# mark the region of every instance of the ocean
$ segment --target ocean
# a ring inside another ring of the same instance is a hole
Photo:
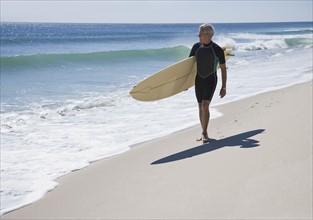
[[[131,98],[129,92],[139,81],[172,64],[188,57],[191,47],[199,40],[197,36],[199,24],[59,24],[37,23],[1,23],[1,211],[1,215],[7,212],[38,200],[58,185],[55,181],[58,177],[87,166],[94,161],[126,152],[139,143],[167,135],[179,130],[198,124],[198,110],[193,88],[170,98],[153,102],[140,102]],[[227,61],[228,73],[227,96],[221,100],[217,94],[221,84],[220,72],[218,86],[212,102],[212,119],[222,115],[213,107],[265,92],[312,80],[313,22],[293,22],[288,23],[222,23],[214,24],[216,31],[213,41],[222,46],[232,46],[234,55]]]

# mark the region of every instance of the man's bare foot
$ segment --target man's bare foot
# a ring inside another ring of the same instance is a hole
[[[203,136],[202,136],[198,138],[195,140],[198,142],[203,140]]]
[[[201,134],[203,135],[195,140],[198,141],[203,141],[201,142],[205,143],[209,142],[209,139],[208,134]]]
[[[209,142],[209,138],[204,136],[202,138],[202,142],[204,143],[208,143]]]

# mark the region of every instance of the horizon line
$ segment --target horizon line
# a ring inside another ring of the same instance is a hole
[[[25,23],[44,24],[201,24],[205,22],[71,22],[63,21],[65,22],[53,21],[1,21],[0,24],[7,23]],[[298,23],[303,22],[307,23],[312,22],[313,25],[313,20],[311,21],[262,21],[242,22],[210,22],[213,24],[245,24],[252,23],[250,24],[257,23]]]

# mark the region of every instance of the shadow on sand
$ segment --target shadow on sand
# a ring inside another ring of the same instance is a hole
[[[206,153],[225,147],[231,147],[250,148],[257,147],[259,146],[259,142],[258,140],[250,139],[252,137],[265,131],[265,129],[256,129],[258,130],[253,130],[222,139],[219,140],[211,139],[209,143],[200,145],[196,147],[180,152],[176,153],[160,159],[151,163],[151,165],[153,165],[172,162],[188,158]]]

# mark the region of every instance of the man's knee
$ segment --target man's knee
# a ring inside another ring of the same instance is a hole
[[[203,100],[201,104],[201,107],[202,111],[208,111],[210,103],[210,101],[204,100]]]

